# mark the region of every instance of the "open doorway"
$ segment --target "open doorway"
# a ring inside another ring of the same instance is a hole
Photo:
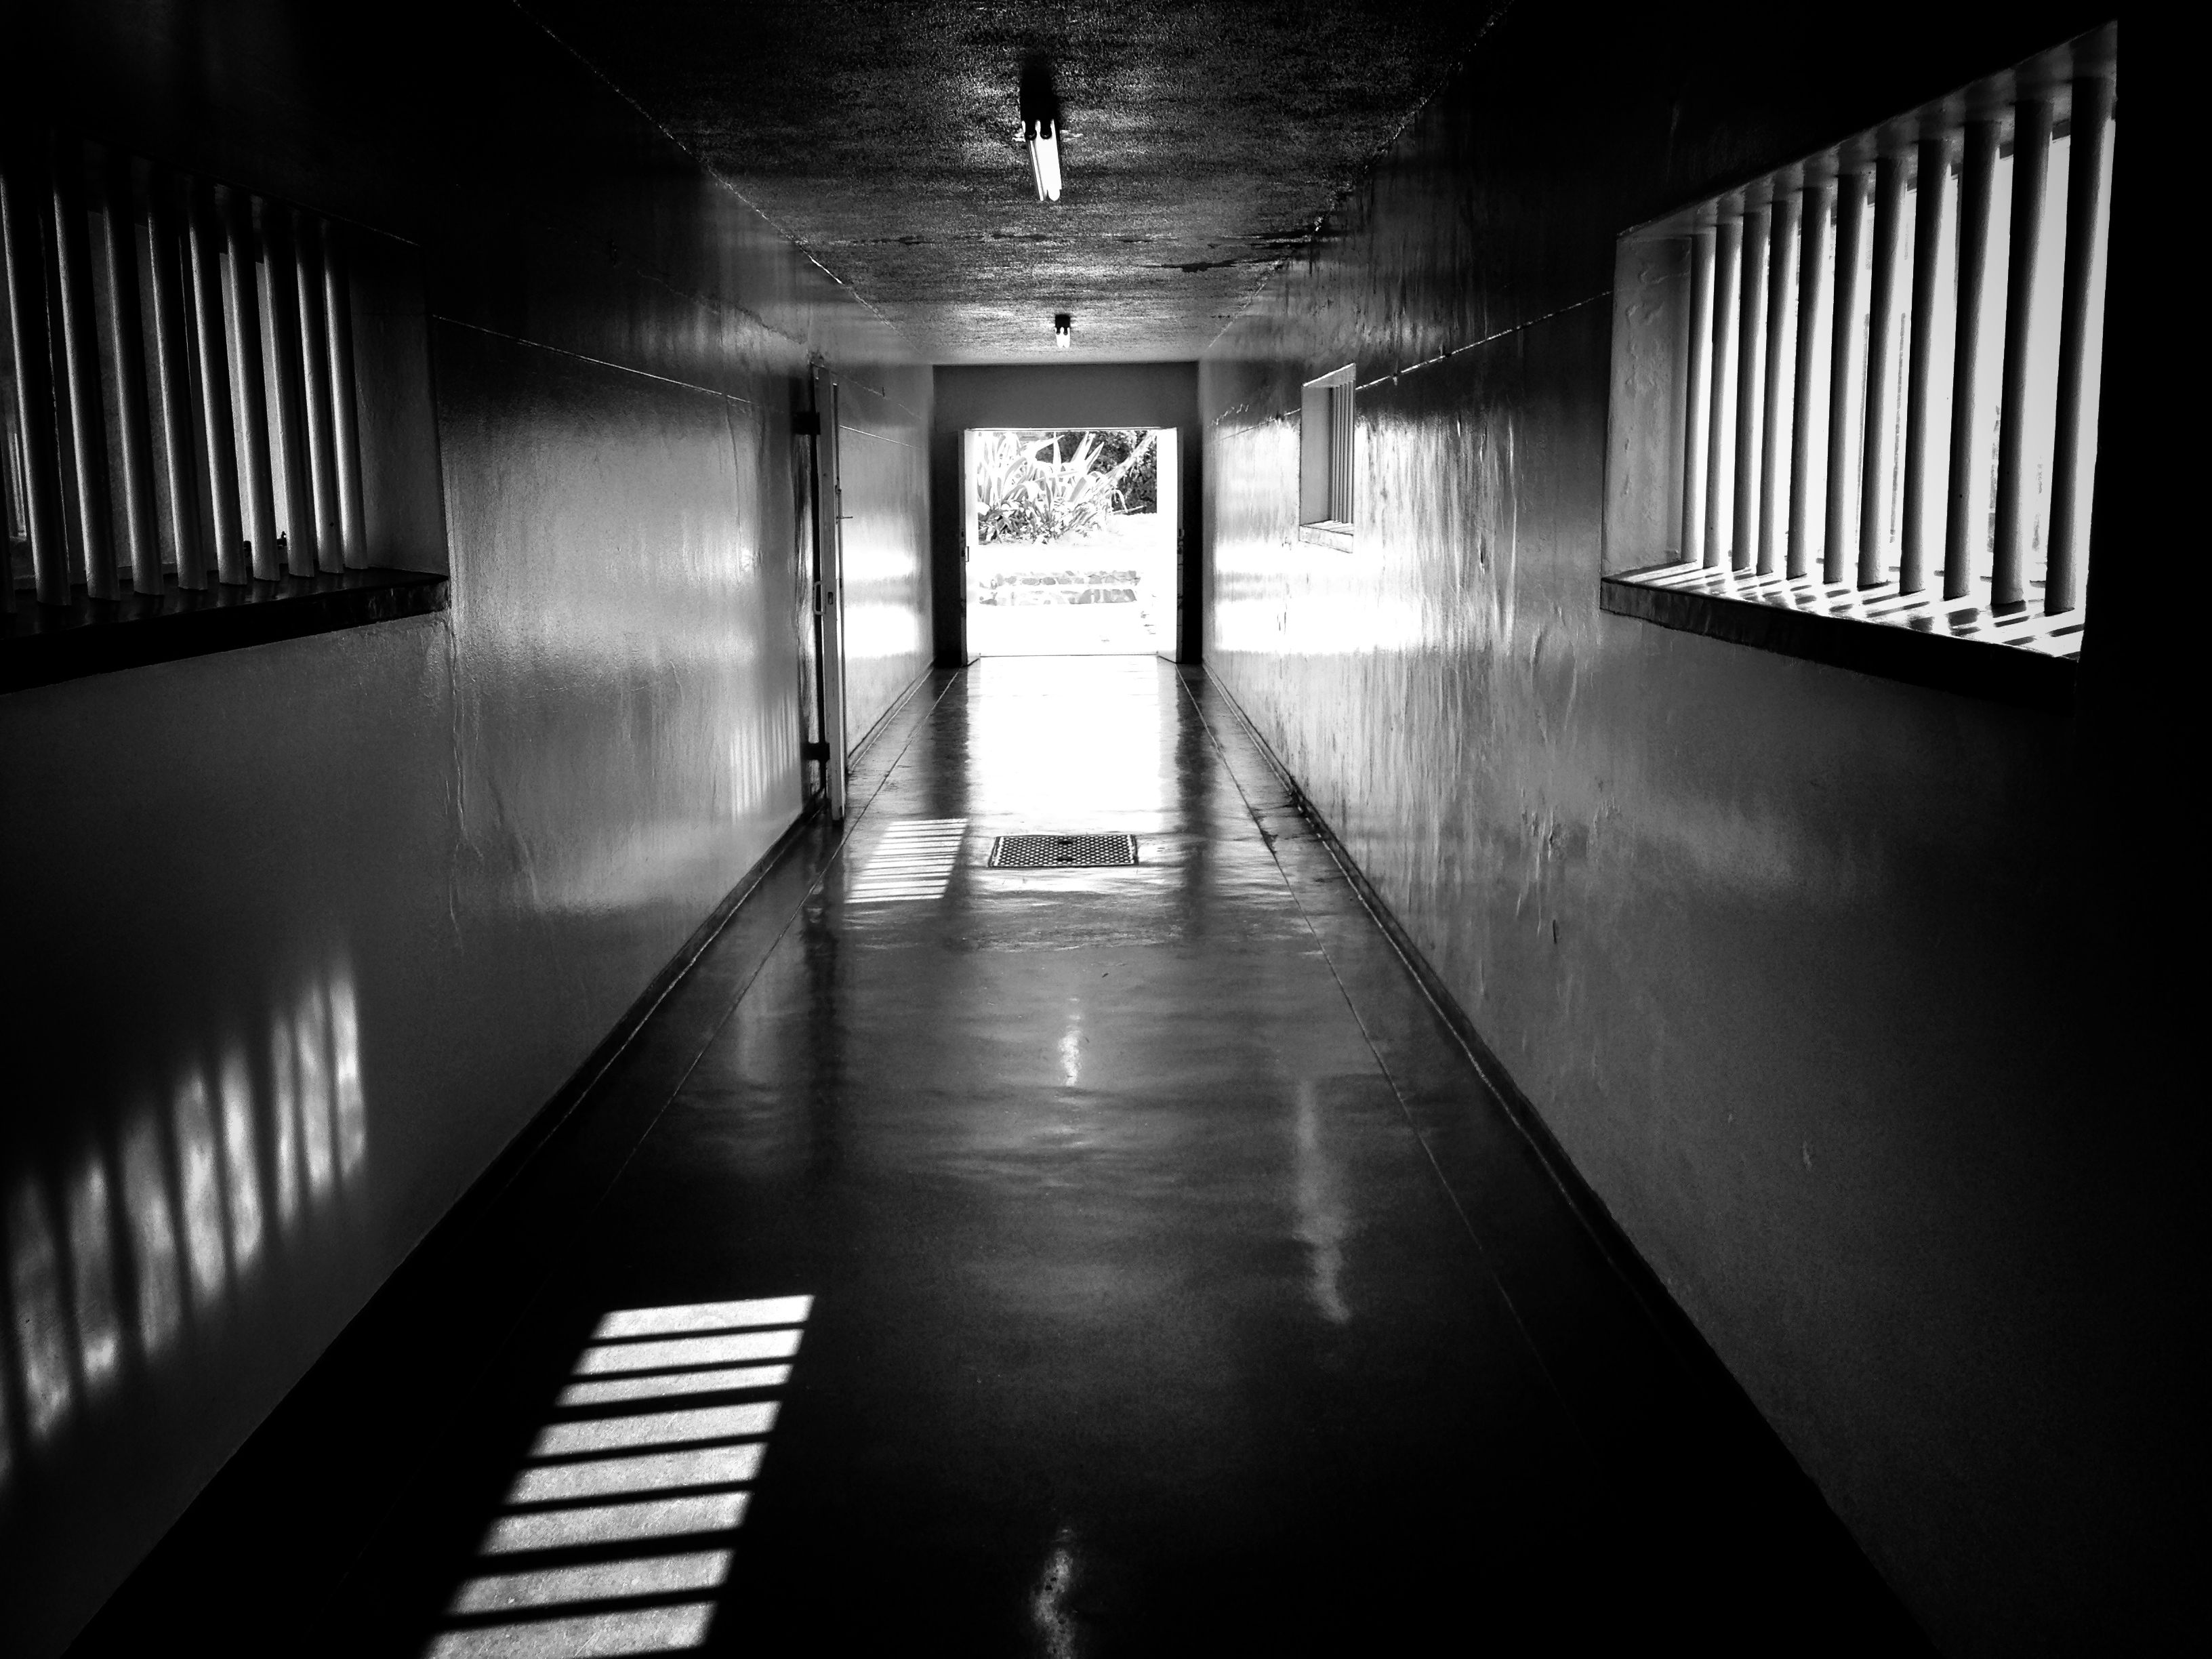
[[[1173,428],[974,428],[963,434],[968,647],[975,655],[1174,654],[1176,644],[1179,519],[1177,434]]]

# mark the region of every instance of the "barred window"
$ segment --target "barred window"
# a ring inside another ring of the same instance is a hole
[[[1701,596],[2074,660],[2085,635],[2116,106],[2117,25],[2112,25],[1622,238],[1614,345],[1614,499],[1609,501],[1606,608],[1726,635],[1708,616],[1685,622],[1648,594]]]
[[[1307,538],[1347,545],[1353,524],[1353,431],[1354,367],[1346,366],[1305,384],[1301,401],[1299,494],[1299,523]]]
[[[0,161],[0,531],[5,531],[9,580],[0,584],[0,689],[441,607],[443,583],[368,568],[394,562],[371,547],[350,276],[356,244],[380,252],[388,241],[223,183],[178,175],[138,158],[62,135],[9,133]],[[427,375],[397,404],[427,410]]]

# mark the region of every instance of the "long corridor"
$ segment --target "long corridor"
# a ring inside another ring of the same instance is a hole
[[[457,1407],[435,1459],[354,1569],[333,1625],[377,1653],[886,1652],[1040,1655],[1462,1651],[1674,1634],[1723,1646],[1765,1646],[1784,1607],[1791,1650],[1912,1641],[1855,1550],[1651,1321],[1457,1045],[1224,699],[1199,672],[1129,659],[994,660],[931,678],[862,759],[849,834],[772,872],[578,1118],[641,1126],[611,1188],[555,1219],[541,1283],[483,1385]],[[1133,867],[989,868],[994,837],[1078,832],[1135,837]]]

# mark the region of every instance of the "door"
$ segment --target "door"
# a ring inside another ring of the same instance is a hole
[[[813,455],[815,550],[814,594],[818,693],[823,748],[823,777],[831,821],[842,823],[847,813],[847,744],[842,617],[843,613],[842,538],[844,517],[840,468],[839,385],[835,376],[817,366],[814,373],[814,415],[817,429],[812,440]]]
[[[978,538],[980,501],[977,482],[978,445],[982,434],[975,429],[965,429],[962,434],[960,489],[963,507],[959,599],[961,661],[970,664],[979,659],[969,629],[969,607],[975,603],[973,561]]]
[[[1171,624],[1158,642],[1157,656],[1169,661],[1179,660],[1187,599],[1188,577],[1180,496],[1180,462],[1177,429],[1164,427],[1157,432],[1157,509],[1172,537],[1170,568],[1174,600],[1170,611]]]

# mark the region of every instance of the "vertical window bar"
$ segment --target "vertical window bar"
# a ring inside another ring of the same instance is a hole
[[[1741,267],[1743,228],[1740,219],[1724,219],[1717,228],[1712,321],[1712,338],[1703,565],[1719,568],[1727,560],[1730,542],[1728,516],[1730,501],[1735,361],[1738,288]]]
[[[1738,362],[1735,422],[1735,499],[1729,562],[1735,571],[1748,572],[1753,568],[1760,536],[1766,342],[1767,283],[1771,209],[1767,203],[1747,204],[1741,234],[1741,272],[1739,289]]]
[[[1816,525],[1824,518],[1826,409],[1817,368],[1833,328],[1822,328],[1832,297],[1830,277],[1831,234],[1836,201],[1836,180],[1829,177],[1808,179],[1802,200],[1795,387],[1797,412],[1792,432],[1790,501],[1787,575],[1798,580],[1809,574]]]
[[[1763,426],[1757,568],[1761,576],[1777,574],[1784,556],[1788,528],[1790,436],[1791,429],[1791,380],[1795,368],[1795,298],[1798,282],[1801,200],[1795,191],[1778,195],[1771,206],[1767,275],[1768,291]]]
[[[1349,525],[1352,515],[1351,451],[1352,447],[1352,388],[1348,383],[1331,384],[1328,392],[1329,449],[1329,517],[1332,523]]]
[[[105,307],[98,319],[98,333],[105,360],[105,382],[113,389],[112,417],[119,470],[109,478],[123,543],[116,562],[128,561],[134,590],[155,594],[162,589],[161,541],[154,478],[154,456],[148,427],[146,363],[136,253],[137,216],[131,162],[126,155],[110,154],[100,171],[98,186],[101,206],[91,252],[100,281],[95,285]]]
[[[1331,508],[1328,479],[1331,451],[1328,426],[1331,407],[1327,386],[1310,382],[1302,389],[1299,429],[1299,460],[1300,524],[1308,526],[1327,522]]]
[[[1684,458],[1680,557],[1685,563],[1699,561],[1704,545],[1705,483],[1710,434],[1708,417],[1711,369],[1711,357],[1716,234],[1711,227],[1699,227],[1690,238],[1691,300],[1688,329],[1688,361],[1683,410]]]
[[[1988,433],[1992,415],[1980,394],[1981,362],[1990,247],[1995,226],[1995,186],[2001,135],[1995,121],[1977,121],[1965,127],[1960,163],[1958,194],[1959,253],[1948,510],[1945,535],[1944,597],[1952,600],[1969,596],[1987,536]]]
[[[258,204],[264,257],[263,295],[272,343],[269,373],[274,392],[272,409],[289,536],[287,568],[291,575],[313,575],[319,566],[308,447],[307,396],[303,377],[300,295],[289,213],[274,204]]]
[[[1849,580],[1856,540],[1854,516],[1859,496],[1860,411],[1867,348],[1866,240],[1867,177],[1855,170],[1839,175],[1837,196],[1828,457],[1823,580],[1832,585]]]
[[[1904,500],[1899,590],[1907,594],[1921,592],[1927,586],[1926,514],[1929,465],[1936,439],[1933,429],[1942,263],[1952,192],[1949,134],[1924,135],[1918,143],[1917,220],[1915,228],[1905,433]]]
[[[25,524],[40,603],[65,605],[70,596],[46,301],[48,222],[46,179],[35,148],[18,139],[0,154],[0,252],[4,252],[10,343],[13,356],[15,412],[23,452]],[[14,609],[13,572],[7,580],[9,609]]]
[[[2002,386],[2000,415],[1991,604],[1998,611],[2016,610],[2025,605],[2025,562],[2032,527],[2034,484],[2027,453],[2033,329],[2053,114],[2049,99],[2031,97],[2016,104]]]
[[[251,198],[242,191],[229,189],[219,193],[217,207],[224,246],[225,313],[228,325],[240,465],[241,532],[251,555],[251,574],[255,580],[272,580],[283,574],[271,473],[270,424]]]
[[[1886,578],[1887,533],[1892,504],[1889,435],[1892,429],[1897,394],[1895,368],[1898,343],[1894,336],[1897,290],[1900,276],[1905,170],[1903,157],[1885,155],[1876,161],[1865,375],[1857,582],[1861,589],[1879,586]]]
[[[145,292],[150,314],[149,404],[164,492],[164,550],[174,559],[180,588],[197,591],[207,586],[190,408],[191,376],[189,364],[183,279],[185,240],[173,181],[156,173],[149,179]]]
[[[57,406],[59,441],[68,446],[67,507],[88,597],[105,599],[117,596],[116,561],[112,535],[106,423],[101,398],[97,329],[88,232],[84,150],[78,143],[64,137],[55,140],[52,154],[53,241],[55,262]]]
[[[337,227],[325,222],[323,237],[325,306],[327,316],[341,565],[360,568],[368,563],[349,278],[343,237]],[[1351,503],[1351,386],[1344,387],[1346,409],[1346,518],[1349,520]]]
[[[328,573],[343,569],[343,551],[338,530],[339,509],[331,386],[329,323],[324,303],[321,226],[319,222],[304,214],[295,216],[295,257],[314,531],[319,569]]]
[[[219,582],[232,586],[250,581],[252,569],[241,528],[235,429],[230,376],[231,358],[224,310],[221,257],[223,237],[211,188],[203,181],[187,187],[186,225],[202,456],[206,468],[207,517]]]
[[[2094,484],[2101,354],[2114,86],[2110,77],[2098,75],[2078,79],[2074,86],[2051,505],[2046,576],[2046,611],[2055,615],[2079,605],[2083,587],[2086,538]]]

